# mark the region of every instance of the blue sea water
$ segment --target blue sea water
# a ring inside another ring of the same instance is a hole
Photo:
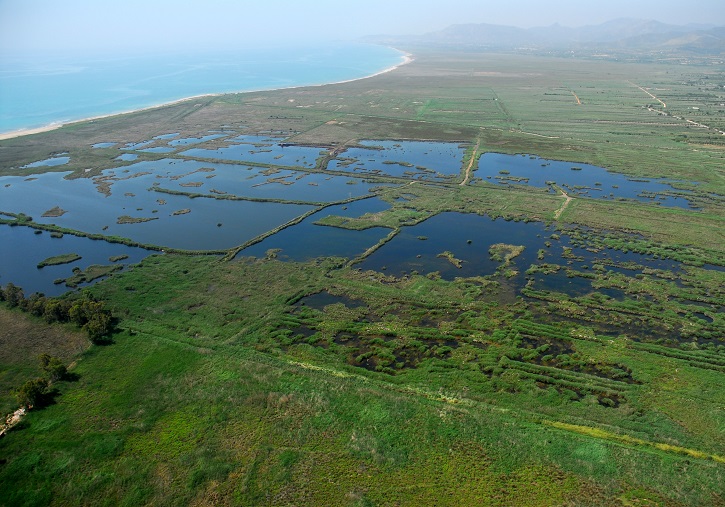
[[[68,55],[62,56],[4,57],[0,65],[0,133],[43,126],[153,106],[188,97],[206,94],[271,89],[336,82],[359,78],[379,72],[402,62],[403,54],[393,48],[364,44],[336,44],[322,47],[296,47],[251,49],[234,52],[221,47],[218,51],[135,56],[114,55],[87,57]]]

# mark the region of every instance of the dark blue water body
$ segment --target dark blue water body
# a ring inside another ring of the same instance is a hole
[[[679,181],[660,178],[634,178],[610,172],[603,168],[592,165],[549,160],[529,155],[510,155],[495,153],[486,153],[480,157],[475,176],[491,183],[504,184],[521,184],[539,187],[546,187],[548,182],[554,182],[572,196],[614,200],[623,198],[652,203],[658,203],[663,206],[693,209],[686,197],[688,191],[675,189],[670,185]],[[676,192],[685,195],[681,197],[668,195],[654,195],[660,192]],[[527,181],[515,181],[522,177]],[[572,170],[573,166],[580,170]]]
[[[366,182],[359,178],[336,176],[282,169],[272,172],[268,169],[247,166],[184,160],[163,160],[157,162],[141,163],[130,166],[134,171],[147,170],[152,166],[157,175],[164,176],[155,180],[161,188],[179,191],[221,196],[225,194],[257,198],[315,202],[333,202],[366,195],[373,189],[390,185]],[[206,173],[198,172],[177,178],[185,173],[189,173],[202,168],[215,170]]]
[[[92,144],[92,148],[109,148],[114,146],[119,143],[113,142],[103,142],[99,143]]]
[[[568,237],[563,233],[559,240],[552,241],[552,247],[545,249],[545,258],[540,262],[547,262],[561,264],[576,270],[584,270],[592,267],[596,264],[602,264],[605,270],[619,273],[630,277],[643,272],[645,268],[670,271],[676,273],[682,270],[682,264],[673,260],[655,258],[651,255],[632,252],[624,252],[612,249],[604,249],[592,252],[580,247],[572,247]],[[566,259],[561,256],[564,247],[571,248],[572,255],[580,259]]]
[[[651,255],[632,252],[624,252],[612,249],[603,249],[593,252],[580,247],[572,246],[569,237],[562,233],[559,240],[547,239],[552,245],[547,248],[544,243],[537,247],[544,250],[543,259],[537,260],[536,264],[547,263],[556,264],[562,267],[557,273],[546,274],[540,273],[534,274],[535,280],[534,289],[563,292],[571,296],[581,296],[594,292],[600,292],[614,299],[622,300],[626,297],[624,291],[616,289],[596,288],[592,286],[592,279],[579,276],[567,277],[567,269],[583,273],[596,273],[594,267],[599,264],[604,268],[604,272],[612,272],[621,274],[628,277],[633,277],[643,273],[645,269],[652,269],[668,271],[676,274],[682,270],[682,264],[673,260],[655,258]],[[561,256],[565,249],[570,247],[573,258]],[[682,281],[678,278],[671,281],[681,287]]]
[[[536,262],[537,250],[542,247],[545,240],[542,235],[548,236],[543,223],[508,222],[502,219],[494,220],[485,216],[447,212],[435,216],[417,225],[403,228],[397,236],[360,263],[358,267],[364,270],[370,269],[398,276],[415,271],[424,274],[438,271],[445,280],[452,280],[457,277],[473,277],[493,274],[502,263],[490,259],[488,251],[493,244],[502,243],[525,246],[523,253],[514,259],[512,266],[523,273],[531,264]],[[436,256],[445,251],[453,253],[454,257],[463,261],[460,270],[446,259]]]
[[[9,281],[22,288],[26,296],[36,292],[41,292],[48,296],[57,296],[70,290],[63,284],[53,284],[54,279],[71,277],[74,266],[84,269],[93,264],[106,265],[121,263],[125,265],[138,263],[147,256],[158,252],[67,235],[60,238],[52,238],[47,231],[37,235],[35,230],[27,227],[0,225],[0,285],[6,285]],[[75,253],[81,256],[80,260],[67,264],[37,268],[37,264],[48,258],[69,253]],[[127,259],[113,263],[109,262],[109,257],[128,255]]]
[[[312,215],[297,225],[285,229],[257,244],[251,246],[241,252],[239,256],[264,257],[269,249],[279,249],[278,258],[282,260],[305,261],[321,257],[338,257],[355,258],[389,234],[390,229],[379,227],[359,231],[316,225],[315,222],[329,215],[339,216],[358,217],[368,213],[374,213],[386,209],[387,203],[374,198],[343,205],[328,207]]]
[[[721,272],[725,272],[725,266],[721,266],[712,264],[703,264],[702,269],[712,270]]]
[[[366,140],[359,143],[367,148],[350,148],[341,153],[336,160],[331,161],[328,166],[329,170],[352,172],[357,174],[384,175],[430,181],[439,181],[444,180],[446,176],[459,176],[465,150],[460,144],[452,143],[409,141],[376,141]]]
[[[605,271],[615,271],[632,278],[647,268],[678,272],[683,267],[679,263],[630,252],[626,253],[614,250],[588,251],[582,248],[572,247],[568,236],[561,234],[559,239],[552,238],[553,231],[542,223],[508,222],[502,219],[493,220],[485,216],[449,212],[437,215],[415,226],[403,227],[398,235],[358,265],[359,269],[368,269],[399,276],[416,272],[422,274],[439,272],[443,279],[452,280],[457,278],[493,275],[502,263],[490,259],[489,248],[494,244],[524,245],[525,249],[508,268],[519,272],[505,283],[519,291],[532,278],[534,282],[533,289],[560,292],[573,296],[582,296],[594,292],[599,292],[611,298],[621,300],[627,297],[623,290],[612,288],[593,288],[592,279],[584,276],[567,276],[568,269],[585,274],[594,272],[595,264],[604,264]],[[561,266],[557,272],[549,274],[542,273],[526,274],[530,266],[546,263]],[[451,252],[455,258],[462,261],[462,268],[457,268],[448,259],[437,256],[446,251]],[[631,263],[625,267],[608,264]],[[563,253],[570,248],[570,254],[565,257]],[[681,285],[681,281],[677,279],[671,282]],[[543,258],[538,258],[541,250]]]
[[[312,209],[308,206],[205,199],[196,199],[147,191],[158,179],[152,162],[142,162],[130,169],[104,171],[103,175],[129,179],[114,181],[111,187],[111,195],[107,196],[97,191],[93,180],[84,178],[73,180],[63,179],[64,173],[48,173],[35,175],[33,181],[17,177],[0,177],[0,199],[2,211],[21,212],[31,216],[39,223],[47,223],[91,233],[120,236],[142,243],[182,249],[201,250],[227,249],[239,245]],[[140,223],[118,225],[117,218],[123,215],[139,218],[151,218],[155,220]],[[42,218],[42,213],[57,205],[68,212],[62,216]],[[189,213],[173,215],[175,212],[189,209]]]
[[[229,140],[230,146],[214,149],[195,148],[184,151],[179,155],[200,158],[205,158],[276,165],[281,166],[314,168],[319,157],[327,153],[323,148],[315,147],[299,146],[284,144],[280,138],[271,138],[267,136],[261,136],[243,135]]]
[[[337,216],[349,218],[358,218],[366,214],[371,214],[383,212],[391,208],[389,203],[377,197],[365,199],[342,205],[326,207],[321,213],[319,218],[326,216]]]
[[[540,273],[535,274],[535,281],[534,288],[537,290],[543,290],[555,292],[561,292],[573,297],[583,296],[597,290],[592,287],[592,280],[581,277],[568,277],[565,269],[562,269],[555,273],[546,274]]]

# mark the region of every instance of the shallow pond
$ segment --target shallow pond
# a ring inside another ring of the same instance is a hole
[[[318,158],[326,153],[323,148],[291,145],[283,143],[281,139],[255,135],[242,135],[228,140],[229,146],[216,149],[192,148],[181,153],[182,156],[246,162],[280,166],[314,168]]]
[[[452,143],[409,141],[374,141],[366,140],[358,143],[364,147],[349,148],[328,164],[328,170],[352,172],[360,174],[385,175],[415,179],[420,180],[439,181],[459,176],[465,150],[460,144]]]
[[[664,206],[687,208],[692,208],[686,197],[688,192],[684,190],[676,190],[669,184],[677,182],[671,180],[652,178],[635,178],[610,172],[603,168],[591,165],[549,160],[530,155],[510,155],[495,153],[486,153],[480,157],[475,176],[489,182],[499,184],[522,184],[545,188],[552,181],[572,196],[614,200],[619,199],[633,199],[644,202],[658,203]],[[682,196],[660,195],[661,192],[683,194]]]
[[[138,164],[134,171],[127,169],[104,172],[104,177],[115,178],[104,182],[110,185],[109,195],[99,192],[93,179],[66,180],[63,173],[48,173],[36,175],[30,180],[17,177],[0,177],[0,200],[4,211],[21,212],[31,216],[39,223],[51,223],[63,227],[91,233],[120,236],[142,243],[182,249],[199,250],[227,249],[241,244],[300,215],[313,208],[309,206],[206,199],[196,199],[147,191],[158,179],[151,169],[152,162]],[[67,212],[60,216],[42,217],[43,213],[56,206]],[[122,224],[116,223],[121,215],[148,221]],[[95,178],[96,183],[105,183]]]
[[[215,133],[211,134],[197,138],[192,137],[188,138],[174,139],[167,144],[172,147],[183,146],[198,144],[222,137],[226,134]]]
[[[50,167],[64,165],[70,161],[70,157],[66,156],[60,156],[58,157],[54,157],[39,161],[35,162],[22,166],[22,168]]]
[[[145,147],[150,145],[156,141],[152,139],[136,143],[130,143],[124,144],[126,145],[120,149],[124,150],[138,150]]]
[[[63,284],[53,284],[54,279],[71,277],[74,266],[84,269],[93,264],[106,265],[121,263],[125,265],[138,263],[147,256],[158,252],[67,235],[60,238],[52,238],[48,231],[37,235],[35,230],[27,227],[0,225],[0,285],[6,285],[9,281],[22,288],[26,296],[36,292],[41,292],[48,296],[57,296],[70,290]],[[37,268],[38,264],[47,258],[70,253],[75,253],[81,256],[80,260],[67,264]],[[112,263],[109,258],[127,254],[127,259]]]
[[[374,188],[388,185],[368,182],[358,178],[335,176],[327,174],[311,173],[282,169],[277,170],[246,166],[194,161],[168,160],[153,163],[157,173],[165,177],[155,180],[161,188],[185,192],[223,196],[225,194],[257,198],[313,202],[333,202],[366,195]],[[143,170],[144,165],[138,164],[131,167],[137,170]],[[203,168],[214,170],[207,172],[193,172]],[[167,177],[167,170],[173,171]]]
[[[135,154],[126,153],[121,155],[115,158],[117,159],[114,160],[127,161],[133,161],[137,159],[139,155]]]
[[[278,258],[282,260],[304,261],[320,257],[334,256],[338,257],[355,258],[389,234],[390,229],[378,227],[360,231],[349,230],[333,227],[316,225],[315,222],[327,216],[333,215],[337,216],[358,217],[368,213],[374,213],[388,208],[388,204],[376,198],[340,205],[328,207],[312,215],[297,225],[287,228],[240,252],[240,256],[264,257],[269,249],[279,249]]]
[[[156,147],[141,149],[140,151],[147,153],[169,153],[174,151],[174,148],[167,147],[163,146],[156,146]]]
[[[493,244],[502,243],[525,246],[524,251],[512,261],[520,271],[525,271],[529,265],[536,262],[537,249],[542,247],[545,240],[536,236],[547,234],[544,223],[508,222],[502,219],[494,220],[485,216],[447,212],[435,216],[417,225],[403,228],[395,238],[379,249],[357,266],[363,270],[370,269],[398,276],[416,271],[421,274],[439,272],[444,279],[451,280],[457,277],[473,277],[493,274],[502,263],[490,259],[488,251]],[[446,258],[437,256],[444,252],[450,252],[454,258],[461,261],[461,268],[457,267]]]
[[[152,139],[158,140],[162,140],[171,139],[178,136],[179,135],[178,131],[177,133],[169,133],[156,136]]]
[[[296,303],[294,307],[300,307],[304,306],[321,311],[327,306],[341,303],[350,308],[358,308],[366,305],[361,301],[344,296],[333,295],[326,291],[323,291],[318,293],[306,296]]]
[[[678,263],[632,252],[626,253],[607,249],[595,252],[571,246],[568,236],[556,233],[542,223],[508,222],[502,219],[493,220],[485,216],[449,212],[437,215],[415,226],[404,227],[395,238],[357,265],[362,270],[370,269],[398,276],[416,272],[423,274],[438,272],[444,280],[452,280],[457,277],[471,277],[493,275],[502,264],[504,260],[492,260],[489,251],[490,246],[501,243],[524,247],[524,251],[499,271],[510,276],[506,283],[517,290],[521,290],[532,276],[534,281],[533,289],[563,292],[573,296],[580,296],[596,291],[616,299],[624,298],[624,292],[614,289],[593,289],[591,279],[578,276],[568,278],[567,269],[587,273],[593,272],[595,264],[602,264],[605,271],[615,271],[632,277],[642,272],[644,268],[669,270],[676,273],[683,267]],[[531,265],[558,264],[561,268],[557,273],[525,275]],[[452,261],[442,254],[448,251],[453,257]],[[453,263],[461,263],[459,268]]]

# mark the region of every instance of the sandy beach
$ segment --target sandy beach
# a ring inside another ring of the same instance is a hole
[[[23,129],[0,133],[0,140],[4,140],[51,131],[67,125],[92,121],[115,116],[134,113],[156,109],[188,101],[237,93],[250,93],[264,91],[272,91],[324,86],[348,83],[367,79],[385,74],[414,61],[413,55],[409,53],[401,51],[396,48],[391,48],[402,53],[402,60],[400,63],[375,73],[358,78],[334,82],[309,85],[305,85],[277,88],[270,88],[241,90],[236,92],[212,93],[191,96],[151,106],[117,112],[70,121],[53,123],[42,127]]]

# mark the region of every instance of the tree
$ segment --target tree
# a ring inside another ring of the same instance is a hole
[[[48,380],[42,378],[38,378],[34,380],[29,380],[17,391],[17,399],[21,406],[31,409],[38,404],[42,403],[43,399],[47,393],[49,384]]]
[[[46,303],[43,314],[44,319],[49,323],[58,322],[62,321],[62,316],[61,312],[62,310],[61,306],[57,300],[51,300]]]
[[[45,310],[45,306],[47,302],[47,298],[41,293],[33,293],[29,298],[24,300],[24,305],[21,305],[25,311],[26,311],[37,317],[42,316]]]
[[[13,284],[14,283],[9,282],[6,286],[4,292],[4,296],[5,300],[11,308],[17,306],[23,298],[24,300],[24,295],[21,289]]]
[[[97,301],[88,297],[76,301],[74,301],[68,310],[68,316],[70,320],[79,326],[84,326],[95,314],[106,313],[103,302]]]
[[[104,337],[109,334],[112,328],[112,319],[110,314],[106,312],[101,312],[92,314],[89,320],[83,327],[87,332],[89,337],[93,343],[100,343],[104,341]]]
[[[51,382],[59,381],[65,378],[67,374],[67,368],[59,358],[51,356],[46,353],[44,353],[39,356],[40,368],[47,373]]]

